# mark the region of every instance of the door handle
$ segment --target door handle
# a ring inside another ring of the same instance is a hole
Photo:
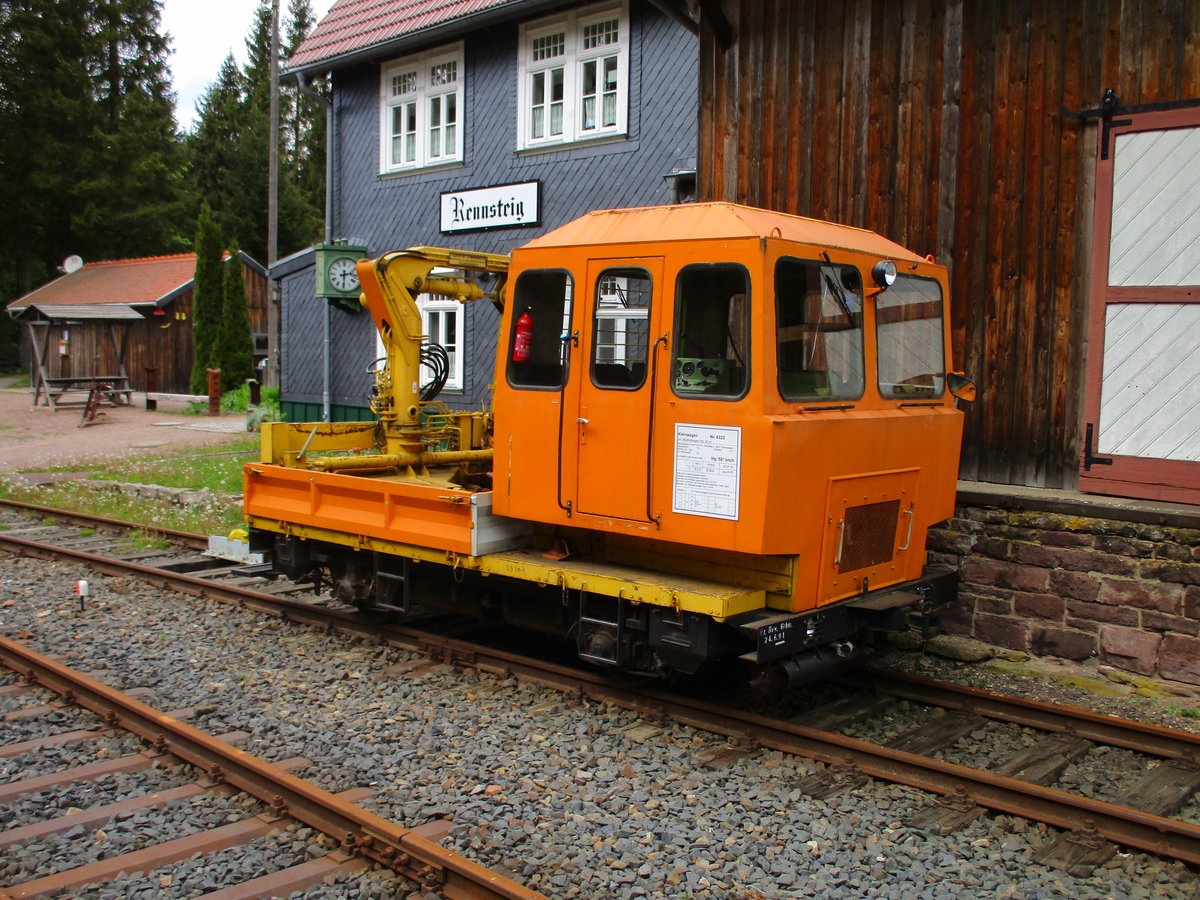
[[[915,517],[913,509],[903,510],[903,514],[908,516],[908,527],[906,536],[903,545],[897,548],[897,552],[907,551],[910,547],[913,528],[913,524]]]
[[[589,424],[589,418],[580,417],[576,420],[578,424],[584,425]]]

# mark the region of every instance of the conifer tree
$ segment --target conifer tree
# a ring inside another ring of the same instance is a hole
[[[186,194],[166,68],[167,40],[158,34],[161,0],[4,0],[0,5],[0,206],[17,226],[0,230],[0,302],[24,292],[57,275],[56,267],[66,255],[77,254],[92,260],[170,252],[187,247],[186,230],[180,227],[179,203]]]
[[[253,375],[253,338],[245,288],[243,263],[236,239],[230,243],[229,251],[230,257],[224,266],[223,306],[215,351],[216,362],[222,373],[222,392],[236,388]]]
[[[278,198],[279,220],[278,238],[280,255],[286,255],[307,245],[319,237],[323,218],[324,197],[323,172],[315,195],[306,189],[313,182],[301,182],[297,177],[297,159],[308,150],[295,144],[298,89],[294,79],[280,80],[279,91],[280,134]],[[246,45],[248,62],[244,71],[244,84],[249,115],[256,125],[255,136],[261,136],[252,152],[261,153],[264,207],[266,203],[266,180],[270,127],[269,113],[270,105],[273,0],[260,0]],[[311,28],[311,9],[304,0],[298,6],[293,2],[288,13],[301,16],[301,24]],[[281,28],[286,34],[286,42],[280,47],[285,56],[290,52],[290,41],[297,41],[295,20],[281,23]],[[284,71],[286,59],[279,59],[279,70]],[[265,217],[262,227],[264,249],[265,245]],[[316,101],[305,97],[310,105]]]
[[[301,194],[318,219],[323,219],[324,213],[326,142],[327,119],[325,105],[313,97],[300,92],[294,79],[284,79],[283,96],[294,95],[294,100],[286,106],[287,113],[284,117],[282,130],[288,135],[285,145],[288,153],[288,164],[286,168]],[[310,0],[290,0],[288,11],[288,26],[283,48],[284,56],[291,58],[315,25]],[[321,75],[310,80],[309,87],[316,93],[329,96],[329,75]]]
[[[215,348],[224,310],[224,288],[222,274],[222,238],[218,227],[207,204],[201,208],[194,245],[196,257],[192,315],[192,330],[194,353],[190,384],[192,394],[207,394],[207,368],[216,366]]]
[[[271,36],[272,4],[267,0],[259,4],[247,44],[248,62],[245,71],[239,70],[231,54],[201,103],[199,124],[191,145],[197,190],[213,207],[213,213],[225,232],[241,235],[246,249],[256,259],[265,260],[267,223]],[[323,177],[318,184],[320,200],[314,205],[297,184],[285,135],[280,157],[279,202],[279,251],[282,256],[306,246],[320,237],[323,205]],[[283,116],[290,116],[291,98],[282,96]]]
[[[252,256],[262,253],[254,237],[258,233],[265,234],[265,157],[260,160],[253,148],[256,138],[245,100],[244,80],[232,52],[226,58],[215,81],[211,84],[200,102],[200,115],[197,129],[190,143],[193,176],[198,195],[208,204],[221,231],[226,234],[250,235],[247,245]],[[255,190],[260,179],[264,184],[262,192]],[[261,164],[263,173],[260,178],[257,169]]]

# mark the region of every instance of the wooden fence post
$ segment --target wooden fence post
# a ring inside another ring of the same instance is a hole
[[[208,388],[208,414],[211,416],[220,416],[220,411],[221,387],[220,388],[221,376],[221,369],[217,369],[207,368]]]
[[[151,399],[151,394],[157,393],[159,389],[158,380],[158,367],[144,367],[145,375],[146,411],[155,411],[157,408],[157,399]]]

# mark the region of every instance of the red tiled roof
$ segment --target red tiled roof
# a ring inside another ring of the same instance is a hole
[[[8,304],[10,310],[22,309],[35,303],[40,307],[51,305],[152,304],[194,280],[195,253],[173,255],[88,263],[76,271],[63,276]]]
[[[520,0],[336,0],[332,8],[300,46],[288,62],[288,69],[295,70],[309,68],[324,61],[354,53],[488,10],[520,2]]]

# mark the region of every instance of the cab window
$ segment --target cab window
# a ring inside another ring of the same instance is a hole
[[[857,267],[784,257],[778,261],[775,272],[778,376],[780,394],[787,401],[815,401],[857,399],[862,396],[864,385],[863,300],[862,280]]]
[[[681,396],[699,396],[730,399],[744,396],[749,384],[749,320],[750,284],[748,271],[740,264],[691,264],[680,271],[676,284],[676,316],[671,379],[674,392]]]
[[[902,273],[890,288],[876,297],[876,335],[878,350],[879,389],[882,396],[890,398],[911,399],[937,398],[943,396],[945,384],[943,298],[940,285],[936,280]]]
[[[597,280],[593,319],[591,375],[593,383],[600,388],[634,390],[641,387],[646,379],[649,339],[649,316],[652,291],[652,282],[649,272],[640,268],[613,268],[604,270]]]
[[[517,279],[508,313],[511,317],[508,352],[507,373],[508,382],[515,387],[560,389],[567,380],[570,342],[562,339],[570,330],[573,283],[569,272],[555,269],[540,269],[523,271]]]

